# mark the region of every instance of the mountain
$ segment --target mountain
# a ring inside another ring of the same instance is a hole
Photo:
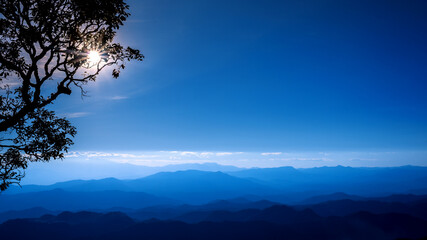
[[[45,186],[35,185],[24,185],[21,190],[16,188],[6,191],[4,195],[10,195],[18,193],[45,191],[60,189],[72,192],[120,191],[143,192],[155,195],[181,200],[190,203],[204,203],[218,199],[225,199],[238,197],[249,193],[253,194],[262,195],[274,192],[272,188],[267,187],[249,180],[239,178],[220,172],[211,172],[192,170],[187,171],[167,172],[162,172],[146,177],[133,180],[120,180],[113,178],[109,178],[98,180],[78,180],[63,182]]]
[[[169,219],[176,219],[178,217],[191,212],[201,212],[224,211],[238,211],[246,209],[263,209],[279,204],[277,203],[264,200],[258,201],[251,201],[240,198],[237,199],[223,200],[219,200],[211,202],[206,204],[200,205],[190,205],[186,204],[182,205],[164,206],[159,206],[147,207],[142,209],[134,210],[125,210],[126,214],[135,219],[141,220],[145,220],[155,218],[164,220]]]
[[[278,203],[272,202],[267,200],[251,201],[244,198],[236,198],[234,199],[222,200],[218,200],[202,205],[198,206],[194,206],[199,210],[221,210],[236,211],[246,209],[262,209],[270,207],[274,205],[278,205]]]
[[[336,167],[325,167],[305,169],[296,169],[289,167],[258,169],[250,169],[232,172],[219,172],[191,170],[171,172],[162,172],[132,180],[121,180],[114,178],[108,178],[97,180],[76,180],[47,185],[26,185],[9,189],[2,194],[2,196],[19,193],[47,191],[58,189],[62,189],[69,192],[86,192],[109,191],[134,192],[144,192],[148,194],[179,200],[191,204],[200,204],[219,199],[227,199],[245,196],[245,198],[260,199],[289,204],[294,204],[306,199],[305,205],[324,201],[345,199],[360,200],[367,197],[373,198],[393,194],[402,194],[396,197],[411,199],[411,195],[403,196],[402,193],[407,193],[414,189],[422,189],[427,187],[427,182],[423,181],[427,175],[427,168],[410,166],[381,168],[355,168],[338,166]],[[315,196],[319,197],[312,199],[308,199]]]
[[[261,221],[284,224],[310,222],[314,221],[319,220],[319,217],[311,210],[306,209],[306,210],[297,211],[290,207],[283,205],[276,205],[263,209],[249,209],[241,210],[236,212],[226,211],[200,211],[190,212],[176,218],[174,219],[190,223],[196,223],[205,221],[212,222],[238,222]]]
[[[82,163],[74,161],[55,161],[48,164],[40,162],[31,163],[26,171],[26,177],[22,180],[21,184],[26,185],[32,184],[43,185],[48,185],[57,182],[63,182],[78,179],[88,180],[93,179],[115,178],[120,179],[135,179],[151,175],[160,172],[171,172],[189,170],[209,171],[216,172],[216,171],[229,172],[238,171],[243,169],[234,166],[222,165],[215,163],[197,163],[179,164],[154,167],[145,166],[123,163],[118,163],[107,161],[84,161],[84,168],[82,168]]]
[[[427,199],[427,195],[402,194],[394,194],[386,196],[380,197],[363,197],[355,195],[351,195],[341,192],[331,194],[314,196],[304,200],[298,203],[300,205],[314,204],[319,203],[331,201],[342,200],[365,201],[371,200],[372,201],[388,202],[409,203]]]
[[[129,190],[125,182],[125,181],[113,178],[104,178],[106,179],[94,180],[74,180],[63,182],[59,182],[54,184],[48,185],[24,185],[20,187],[16,187],[8,189],[4,192],[5,195],[21,193],[37,192],[42,191],[48,191],[56,189],[60,189],[70,191],[81,191],[85,192],[94,191],[125,191]]]
[[[424,201],[427,200],[427,195],[423,195],[405,194],[392,194],[392,195],[381,197],[372,198],[372,200],[375,200],[385,202],[393,202],[408,203],[412,203],[420,201]]]
[[[47,239],[51,240],[58,239],[91,239],[93,236],[115,232],[125,229],[135,224],[134,220],[133,220],[123,213],[115,212],[108,213],[80,212],[73,213],[69,212],[63,212],[58,215],[45,215],[39,218],[29,219],[17,219],[8,221],[0,225],[0,231],[3,239]]]
[[[106,209],[116,207],[139,208],[158,205],[176,204],[180,202],[168,198],[158,197],[146,193],[140,192],[106,191],[80,192],[65,191],[61,189],[56,189],[54,190],[16,194],[5,194],[0,197],[0,211],[21,210],[36,207],[40,207],[55,210],[74,210],[101,209]]]
[[[129,228],[116,232],[110,233],[94,239],[152,239],[160,240],[167,239],[183,239],[194,240],[198,239],[213,240],[219,239],[230,240],[243,239],[247,240],[272,239],[289,239],[298,240],[329,239],[333,240],[348,239],[357,240],[368,239],[385,240],[401,238],[406,238],[417,239],[427,235],[427,223],[417,218],[402,214],[372,215],[374,214],[360,214],[355,216],[341,217],[332,219],[326,218],[320,219],[316,221],[291,224],[283,224],[261,221],[237,222],[203,222],[195,224],[187,224],[180,222],[163,221],[139,223]]]
[[[201,171],[189,170],[187,171],[167,172],[159,173],[140,179],[129,181],[128,184],[135,190],[141,190],[148,193],[177,199],[191,203],[201,203],[219,199],[235,198],[245,194],[250,193],[261,195],[275,191],[270,188],[246,179],[237,178],[221,172],[207,172]]]
[[[383,201],[368,199],[361,201],[357,201],[348,199],[329,201],[319,203],[311,205],[303,205],[293,206],[297,209],[311,209],[319,215],[322,216],[344,216],[361,212],[368,212],[376,214],[393,213],[402,213],[407,214],[427,220],[427,196],[418,196],[418,200],[410,202],[406,202],[404,198],[402,202],[392,201],[390,199],[394,199],[394,195],[389,197],[384,197],[379,199],[384,199]]]
[[[292,167],[286,166],[288,167],[268,168],[255,168],[244,170],[229,173],[230,175],[242,178],[247,178],[254,179],[261,182],[286,182],[291,179],[295,179],[301,181],[303,176],[300,170]]]
[[[46,215],[39,218],[10,220],[0,225],[1,238],[18,240],[25,239],[45,239],[84,240],[89,239],[94,240],[101,239],[105,240],[120,239],[154,239],[158,240],[177,239],[195,240],[200,239],[210,240],[219,239],[229,240],[242,239],[254,240],[263,239],[292,239],[296,240],[325,239],[337,240],[342,239],[376,239],[380,240],[393,239],[418,239],[427,236],[427,221],[405,214],[392,213],[382,214],[375,214],[363,212],[341,217],[320,217],[309,211],[297,211],[285,206],[275,206],[262,210],[247,210],[234,213],[230,212],[213,215],[216,221],[208,221],[190,224],[178,221],[164,221],[152,220],[141,222],[136,222],[125,214],[116,212],[108,213],[78,212],[64,212],[58,215]]]
[[[330,201],[319,203],[312,205],[305,205],[295,207],[298,209],[302,209],[309,208],[321,216],[344,216],[362,211],[377,213],[402,212],[406,212],[407,206],[402,203],[389,203],[371,200],[367,201],[355,201],[348,199],[344,199],[342,200],[338,200]]]
[[[331,193],[333,194],[320,195],[311,197],[300,202],[299,204],[314,204],[328,201],[341,200],[349,199],[352,200],[365,200],[368,198],[358,196],[356,195],[351,195],[341,192]]]
[[[344,192],[348,194],[357,195],[373,196],[388,195],[395,193],[403,193],[412,191],[415,189],[425,189],[427,184],[427,167],[408,166],[396,167],[363,167],[357,168],[349,167],[338,166],[334,167],[321,167],[301,169],[295,169],[291,167],[251,169],[228,173],[232,176],[253,180],[268,186],[288,192],[310,192],[314,195],[331,194],[337,192]]]
[[[95,210],[99,212],[121,211],[138,220],[145,220],[153,218],[187,220],[179,217],[185,215],[192,216],[193,221],[212,220],[216,218],[207,218],[214,212],[237,212],[245,209],[262,210],[279,204],[278,203],[265,200],[252,201],[245,198],[237,198],[225,200],[217,200],[201,205],[178,204],[179,202],[142,193],[134,192],[109,191],[89,192],[70,192],[57,189],[45,192],[37,192],[14,195],[3,195],[0,199],[1,208],[0,221],[17,218],[39,217],[44,214],[58,212],[45,209],[66,210]],[[427,212],[422,209],[427,209],[427,196],[405,195],[394,195],[378,198],[370,198],[354,197],[351,201],[346,193],[333,194],[314,197],[304,205],[297,205],[292,208],[299,210],[310,209],[322,216],[344,216],[362,211],[366,211],[377,214],[394,212],[411,214],[418,217],[427,219]],[[319,203],[307,203],[312,201],[316,202],[322,199],[326,200]],[[11,211],[4,211],[7,209],[19,209]]]
[[[3,212],[0,213],[0,223],[4,222],[11,219],[24,218],[37,218],[47,214],[56,214],[60,213],[56,211],[52,211],[41,207],[33,207],[35,208],[31,208],[22,210],[14,210]]]
[[[124,226],[133,224],[135,221],[125,214],[120,212],[97,213],[95,212],[82,211],[73,213],[73,212],[66,211],[56,215],[46,214],[39,218],[40,223],[41,222],[53,224],[51,223],[65,223],[74,225],[75,224],[114,224],[116,228],[119,226]]]

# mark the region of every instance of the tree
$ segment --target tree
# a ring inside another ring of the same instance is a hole
[[[73,143],[71,138],[76,134],[76,130],[67,119],[56,116],[54,112],[46,108],[61,95],[70,95],[76,88],[84,95],[84,85],[90,81],[95,81],[99,73],[105,69],[110,70],[114,78],[118,77],[126,61],[135,60],[142,61],[144,56],[137,50],[113,41],[117,31],[129,15],[129,6],[122,0],[0,0],[0,82],[1,86],[0,107],[0,190],[4,190],[13,183],[19,183],[29,162],[44,161],[63,158],[65,153]]]

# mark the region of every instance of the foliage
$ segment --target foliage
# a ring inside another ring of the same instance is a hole
[[[135,60],[142,61],[143,57],[139,50],[123,46],[113,40],[117,31],[129,15],[129,6],[122,0],[0,0],[0,81],[2,93],[0,97],[0,190],[4,190],[12,183],[19,183],[29,162],[62,158],[72,143],[71,137],[77,132],[66,119],[57,117],[53,111],[45,109],[61,95],[69,95],[75,87],[84,94],[84,85],[90,81],[95,81],[99,73],[105,69],[111,70],[113,77],[117,78],[126,61]],[[90,61],[88,54],[93,51],[99,53],[100,59],[96,62]],[[56,84],[56,87],[48,87]]]

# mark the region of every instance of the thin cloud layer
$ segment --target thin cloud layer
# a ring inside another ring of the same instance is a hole
[[[263,153],[260,154],[264,156],[273,155],[280,155],[283,153],[281,152],[265,152]]]
[[[378,166],[382,162],[381,166],[400,166],[404,160],[406,165],[427,165],[422,156],[427,153],[422,151],[416,152],[317,152],[271,152],[267,153],[253,152],[219,152],[197,151],[151,151],[129,152],[84,152],[77,151],[68,153],[67,160],[78,160],[103,162],[114,162],[148,166],[162,166],[172,164],[205,163],[215,163],[223,165],[230,165],[240,167],[270,167],[291,166],[299,168],[303,168],[340,165],[357,167],[368,166]]]

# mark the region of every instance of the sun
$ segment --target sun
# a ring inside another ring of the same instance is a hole
[[[100,62],[101,58],[100,54],[98,53],[100,52],[94,51],[90,51],[87,56],[88,62],[92,65],[98,64]]]

